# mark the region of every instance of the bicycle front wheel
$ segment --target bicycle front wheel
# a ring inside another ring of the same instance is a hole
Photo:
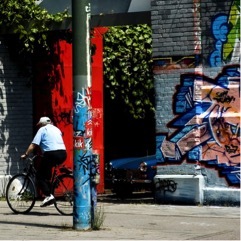
[[[7,203],[9,207],[14,213],[23,214],[28,213],[33,207],[35,203],[36,191],[35,186],[31,178],[24,174],[17,174],[11,178],[7,186],[6,191],[6,197]]]
[[[72,215],[73,213],[73,196],[74,180],[73,176],[68,174],[64,174],[57,177],[56,180],[53,185],[53,194],[55,198],[55,202],[54,204],[59,213],[60,213],[63,215]]]

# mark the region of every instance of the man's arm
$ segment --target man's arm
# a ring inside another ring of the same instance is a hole
[[[32,143],[31,143],[28,148],[26,152],[22,155],[21,156],[22,159],[25,159],[29,154],[33,152],[33,150],[38,146],[36,144]]]

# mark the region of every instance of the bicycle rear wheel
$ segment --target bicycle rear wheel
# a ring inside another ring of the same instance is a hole
[[[68,174],[64,174],[57,177],[56,180],[53,185],[53,194],[55,198],[55,202],[54,204],[59,213],[63,214],[64,215],[72,215],[73,213],[73,196],[74,180],[73,176]]]
[[[28,213],[33,207],[35,203],[36,191],[35,186],[31,178],[24,174],[17,174],[11,178],[7,186],[6,191],[6,197],[7,203],[10,209],[15,213],[21,214]]]

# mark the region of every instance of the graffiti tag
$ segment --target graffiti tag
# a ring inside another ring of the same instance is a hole
[[[175,192],[177,187],[177,183],[173,180],[163,179],[158,179],[156,183],[155,182],[155,186],[156,190],[161,190],[165,192],[167,191],[171,192]]]
[[[221,102],[222,103],[226,103],[224,102],[229,103],[232,101],[235,101],[235,97],[234,96],[230,96],[228,95],[228,91],[223,91],[225,92],[218,92],[216,93],[216,97],[212,98],[215,100],[219,103]]]

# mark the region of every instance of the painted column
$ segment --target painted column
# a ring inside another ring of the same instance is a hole
[[[74,134],[73,138],[74,144],[74,204],[73,227],[77,230],[87,230],[91,228],[91,221],[92,217],[91,208],[90,167],[92,156],[92,128],[91,91],[90,62],[90,29],[89,25],[91,12],[90,11],[90,0],[72,0],[72,15],[73,37],[73,83],[74,93],[73,128]]]

